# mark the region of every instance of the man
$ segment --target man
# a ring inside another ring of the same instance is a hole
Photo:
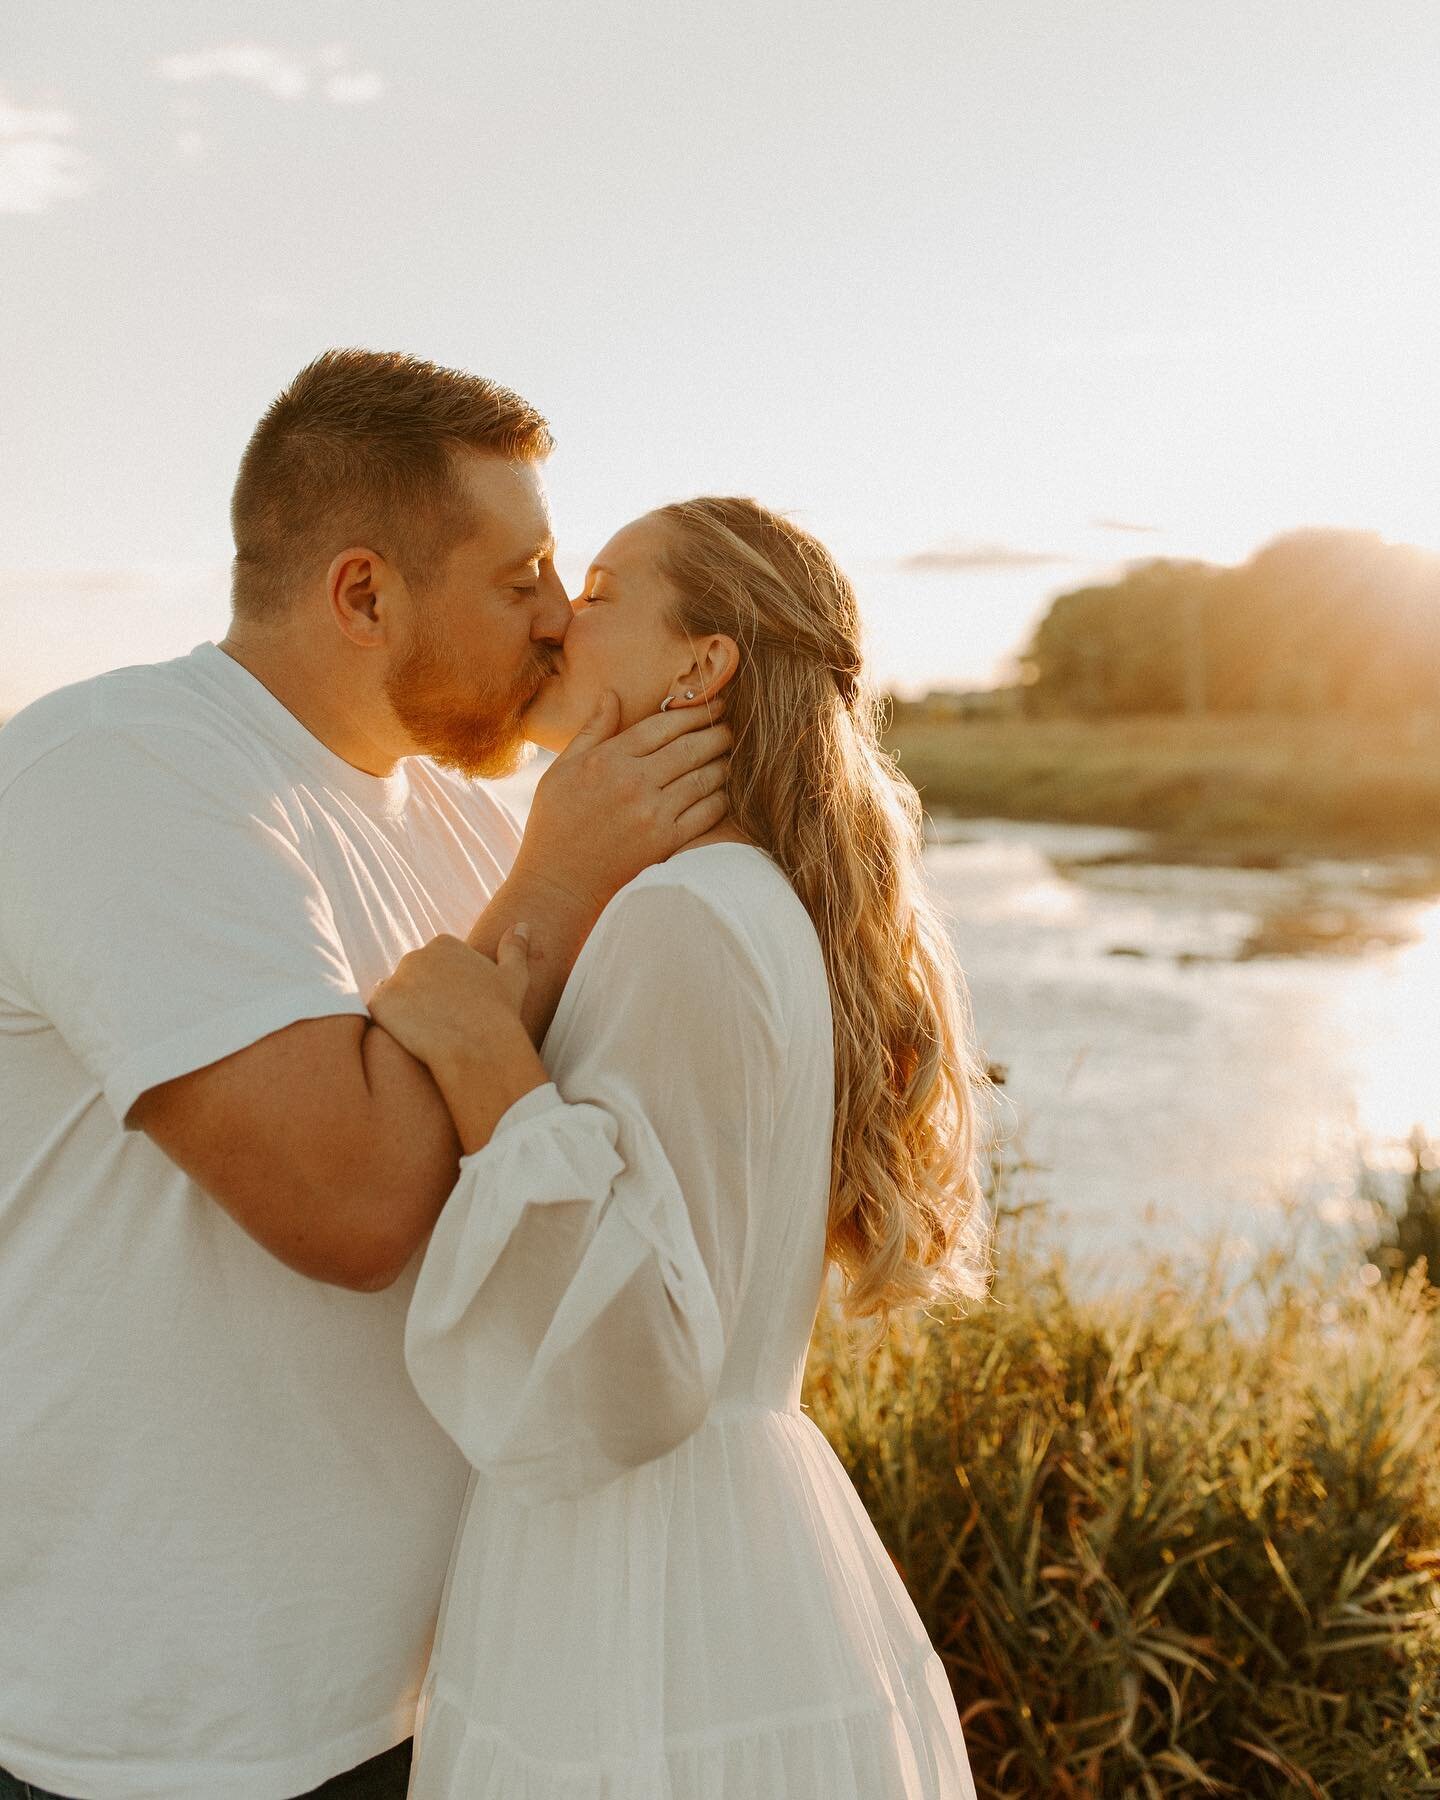
[[[570,620],[538,468],[552,444],[540,415],[504,388],[414,359],[352,351],[321,356],[277,399],[247,446],[234,495],[235,571],[230,635],[171,663],[116,672],[47,696],[0,733],[0,1648],[0,1794],[127,1800],[284,1800],[303,1793],[403,1795],[413,1712],[465,1483],[464,1463],[408,1387],[401,1340],[416,1257],[456,1176],[458,1143],[429,1074],[366,1016],[365,998],[408,950],[448,932],[491,954],[510,924],[529,924],[533,974],[526,1020],[538,1040],[589,925],[617,887],[721,819],[727,731],[678,712],[619,733],[613,700],[541,782],[525,837],[472,776],[505,772],[519,760],[520,717],[560,650]]]

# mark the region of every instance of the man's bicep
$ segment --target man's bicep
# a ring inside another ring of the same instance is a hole
[[[127,1121],[141,1130],[263,1247],[302,1274],[352,1288],[383,1285],[407,1260],[455,1179],[457,1147],[448,1114],[427,1072],[366,1019],[352,1015],[298,1021],[214,1063],[158,1085],[137,1099]]]

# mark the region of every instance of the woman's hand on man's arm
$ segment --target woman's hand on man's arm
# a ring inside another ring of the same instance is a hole
[[[443,936],[405,957],[369,999],[371,1017],[411,1055],[426,1064],[451,1113],[464,1155],[487,1145],[499,1118],[519,1099],[550,1079],[525,1029],[521,1014],[529,982],[527,927],[506,931],[494,961],[456,938]]]

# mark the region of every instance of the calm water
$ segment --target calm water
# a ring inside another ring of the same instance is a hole
[[[1384,889],[1397,870],[1331,864],[1284,872],[1163,867],[1107,858],[1144,852],[1131,835],[994,821],[965,826],[967,841],[934,844],[928,866],[969,973],[978,1033],[989,1056],[1007,1066],[1015,1150],[1040,1167],[1020,1182],[1028,1196],[1049,1201],[1049,1221],[1074,1249],[1108,1261],[1135,1245],[1175,1247],[1224,1235],[1238,1251],[1303,1227],[1323,1234],[1352,1228],[1358,1155],[1386,1158],[1416,1125],[1440,1131],[1440,905],[1392,899]]]
[[[1412,871],[1381,865],[1318,864],[1285,872],[1159,866],[1144,861],[1144,839],[1113,831],[974,821],[938,827],[927,865],[969,976],[978,1035],[989,1058],[1006,1067],[1007,1124],[1013,1153],[1026,1164],[1015,1185],[1020,1197],[1046,1203],[1038,1222],[1098,1269],[1121,1272],[1128,1249],[1181,1248],[1223,1235],[1237,1252],[1301,1230],[1322,1238],[1352,1230],[1357,1211],[1354,1180],[1360,1150],[1383,1159],[1418,1125],[1440,1135],[1440,903],[1394,898],[1395,879]],[[522,807],[534,775],[505,784]]]

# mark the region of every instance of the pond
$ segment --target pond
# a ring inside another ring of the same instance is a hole
[[[1424,876],[1414,865],[1313,863],[1283,870],[1172,866],[1145,861],[1146,840],[1130,834],[989,820],[939,826],[926,860],[969,976],[978,1035],[987,1055],[1005,1067],[1013,1154],[1034,1166],[1014,1183],[1021,1197],[1046,1201],[1046,1220],[1073,1251],[1103,1266],[1135,1249],[1189,1248],[1223,1238],[1232,1252],[1353,1229],[1360,1216],[1356,1178],[1361,1157],[1395,1164],[1412,1129],[1440,1133],[1440,904],[1408,893]]]

